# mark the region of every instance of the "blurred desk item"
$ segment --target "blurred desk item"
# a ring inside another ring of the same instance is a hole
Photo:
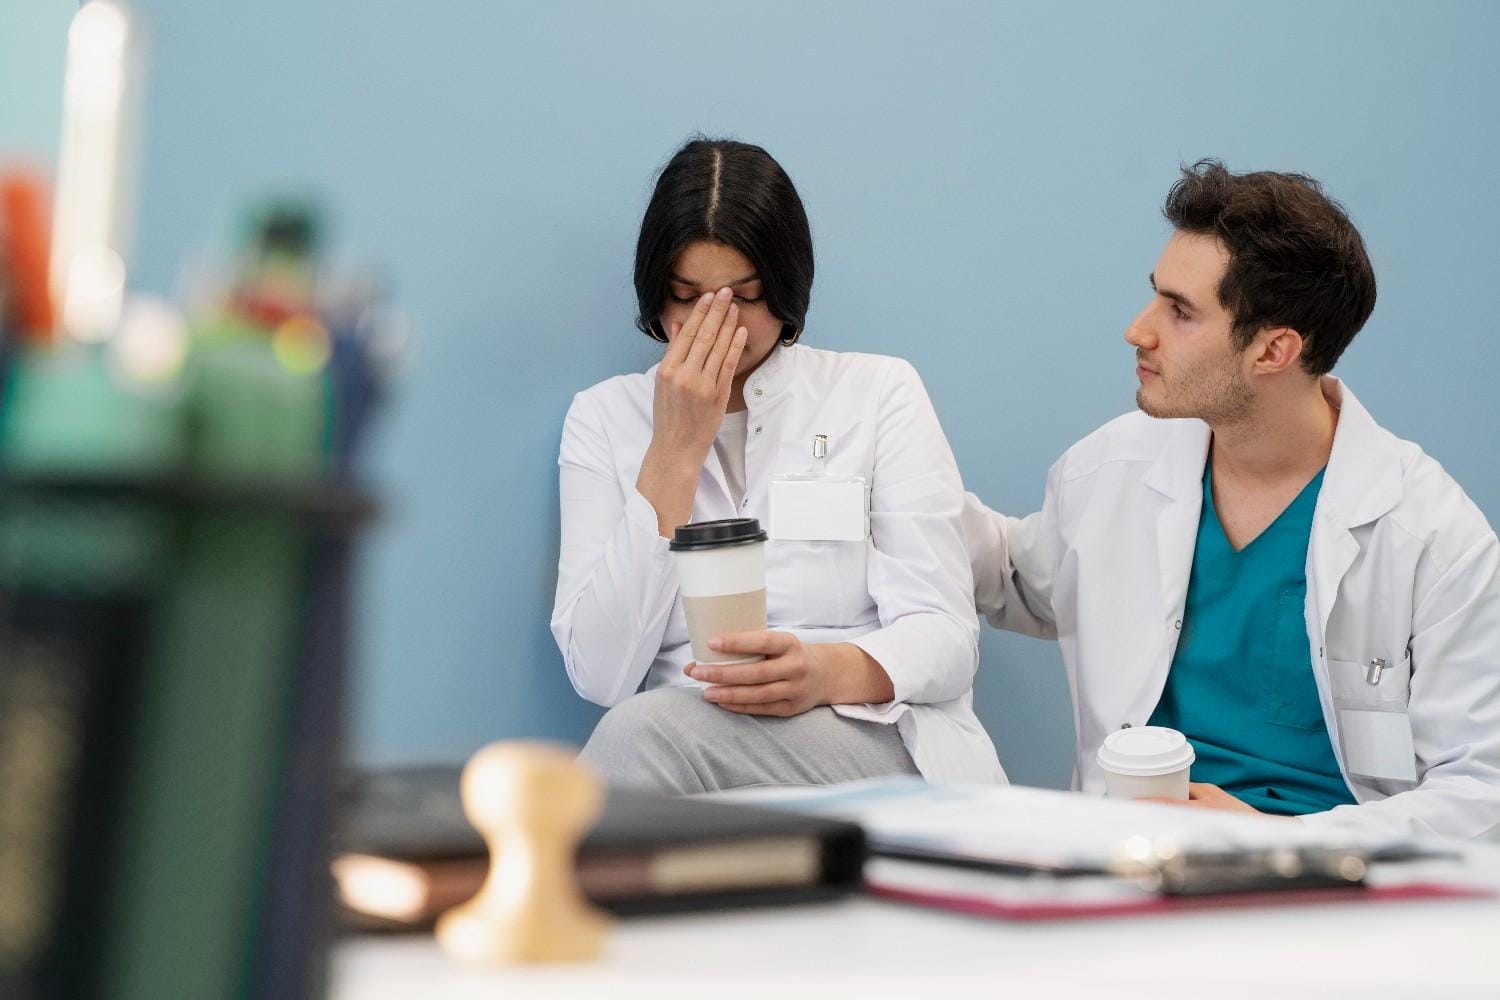
[[[142,23],[122,0],[88,0],[70,26],[62,135],[50,247],[41,181],[8,172],[0,177],[0,937],[0,996],[7,1000],[307,999],[323,995],[333,908],[328,866],[351,615],[351,568],[356,538],[373,507],[355,486],[351,458],[386,363],[356,349],[346,364],[362,381],[330,373],[331,336],[316,315],[300,313],[270,331],[215,318],[190,326],[172,304],[129,293],[128,254],[136,111],[145,64]]]
[[[1486,998],[1496,996],[1495,942],[1500,939],[1500,904],[1470,901],[1233,910],[1127,919],[1012,924],[867,899],[804,907],[656,918],[620,923],[603,961],[585,966],[480,971],[449,960],[430,937],[354,937],[336,948],[329,1000],[408,1000],[416,995],[461,1000],[510,996],[533,998],[649,997],[653,1000],[820,997],[947,998],[959,997],[1133,998],[1183,998],[1399,997]],[[1486,877],[1500,884],[1500,863],[1491,847],[1484,863]]]
[[[572,868],[579,840],[603,810],[605,791],[601,779],[567,747],[517,741],[494,743],[477,752],[462,773],[462,795],[465,814],[484,837],[491,860],[489,874],[477,895],[444,914],[437,923],[437,940],[455,958],[480,964],[594,960],[602,952],[611,921],[583,899]]]
[[[1113,846],[1136,835],[1158,843],[1168,836],[1193,849],[1261,850],[1277,844],[1313,851],[1329,837],[1294,823],[1017,787],[938,787],[884,780],[821,788],[749,790],[691,798],[802,806],[824,818],[839,816],[864,822],[875,856],[866,867],[866,887],[876,896],[804,907],[621,921],[601,962],[574,968],[475,971],[447,960],[429,936],[351,937],[336,949],[330,1000],[380,1000],[436,991],[446,998],[650,996],[654,998],[803,996],[948,997],[958,996],[1141,997],[1346,996],[1493,997],[1499,979],[1493,957],[1500,907],[1492,898],[1429,898],[1399,887],[1448,887],[1492,894],[1500,887],[1500,847],[1484,844],[1428,844],[1430,857],[1371,865],[1368,889],[1337,889],[1320,898],[1295,892],[1215,897],[1215,903],[1303,900],[1298,906],[1236,906],[1213,910],[1131,905],[1129,917],[1094,911],[1087,920],[1035,919],[1081,914],[941,909],[955,898],[980,898],[998,876],[1008,878],[1007,893],[1029,878],[1047,907],[1107,872]],[[902,877],[930,890],[933,878],[943,882],[948,900],[906,898],[888,890]],[[943,863],[913,861],[919,846],[948,857]],[[1372,852],[1392,846],[1353,840]]]
[[[133,296],[101,342],[23,342],[10,361],[0,415],[0,796],[0,925],[23,929],[0,945],[0,996],[7,998],[310,997],[322,994],[331,917],[332,794],[341,743],[355,539],[374,507],[327,458],[328,392],[321,367],[289,366],[259,332],[200,329],[193,336],[164,303],[141,312]]]
[[[1280,818],[1116,800],[1077,793],[1017,786],[935,785],[914,778],[891,777],[824,786],[759,787],[714,794],[715,798],[855,821],[865,827],[875,853],[896,857],[944,860],[978,866],[1044,872],[1109,873],[1126,845],[1143,842],[1150,846],[1170,845],[1184,852],[1314,848],[1340,846],[1376,849],[1398,845],[1391,837],[1355,830],[1322,830]]]
[[[832,786],[742,789],[712,796],[856,822],[865,827],[875,858],[865,873],[866,891],[885,898],[1011,920],[1114,916],[1222,906],[1287,905],[1326,901],[1357,903],[1495,895],[1491,886],[1470,884],[1462,846],[1347,828],[1313,827],[1279,818],[1115,800],[1068,792],[1010,786],[942,786],[906,778],[884,778]]]
[[[579,885],[590,902],[618,915],[822,901],[860,890],[865,838],[857,824],[740,804],[617,789],[608,791],[603,817],[582,841],[575,861]],[[459,768],[436,765],[393,769],[351,776],[345,787],[344,825],[333,867],[347,921],[360,929],[408,930],[429,928],[439,913],[474,896],[483,882],[490,862],[484,841],[465,818],[459,800]]]
[[[331,887],[326,868],[346,650],[348,569],[356,529],[369,513],[369,501],[316,483],[232,485],[144,472],[138,476],[8,472],[0,477],[0,780],[4,864],[0,869],[0,908],[12,926],[25,928],[0,955],[0,995],[8,998],[307,997],[321,994]]]

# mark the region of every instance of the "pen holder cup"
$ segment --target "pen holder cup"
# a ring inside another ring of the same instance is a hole
[[[349,574],[356,533],[374,509],[362,496],[322,485],[230,484],[170,475],[0,474],[0,763],[24,764],[0,785],[0,813],[31,818],[7,847],[31,876],[24,885],[0,885],[0,899],[30,915],[32,933],[0,962],[0,993],[49,997],[309,996],[319,992],[332,916],[328,855],[339,748],[349,612]]]

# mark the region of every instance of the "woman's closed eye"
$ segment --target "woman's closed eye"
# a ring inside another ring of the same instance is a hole
[[[685,305],[690,305],[696,303],[698,296],[695,294],[685,296],[681,296],[673,292],[669,294],[671,300],[677,303]],[[764,299],[764,293],[755,297],[735,296],[734,301],[739,304],[744,305],[751,305],[761,303]]]

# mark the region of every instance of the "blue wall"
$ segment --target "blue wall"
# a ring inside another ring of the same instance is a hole
[[[20,162],[50,170],[55,164],[59,134],[67,24],[77,9],[77,0],[0,0],[0,163]]]
[[[547,629],[556,559],[556,439],[572,393],[611,374],[652,364],[653,346],[630,328],[632,241],[656,166],[694,129],[763,143],[788,168],[808,204],[820,259],[808,343],[906,356],[924,375],[971,489],[1018,513],[1039,503],[1046,467],[1074,439],[1133,404],[1132,352],[1121,341],[1166,233],[1158,207],[1180,161],[1217,154],[1235,168],[1298,169],[1322,178],[1363,228],[1382,284],[1378,310],[1339,368],[1379,418],[1441,459],[1492,518],[1500,517],[1500,467],[1495,454],[1500,337],[1494,304],[1500,146],[1500,6],[1488,3],[881,3],[326,3],[142,0],[156,25],[138,284],[169,291],[184,257],[232,227],[242,197],[280,185],[323,192],[336,213],[339,245],[388,269],[420,335],[408,376],[371,459],[391,511],[365,565],[356,751],[370,761],[458,756],[499,735],[585,736],[597,713],[573,696]],[[1056,648],[987,631],[978,700],[1008,768],[1019,781],[1061,785],[1070,773],[1071,724]]]

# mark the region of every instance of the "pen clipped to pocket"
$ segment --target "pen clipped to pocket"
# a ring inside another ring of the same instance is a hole
[[[836,475],[818,471],[803,473],[774,475],[770,484],[768,533],[771,539],[779,541],[831,541],[860,542],[869,537],[870,486],[868,477],[861,475]],[[827,457],[829,442],[827,434],[816,434],[812,440],[812,458],[819,466]]]

